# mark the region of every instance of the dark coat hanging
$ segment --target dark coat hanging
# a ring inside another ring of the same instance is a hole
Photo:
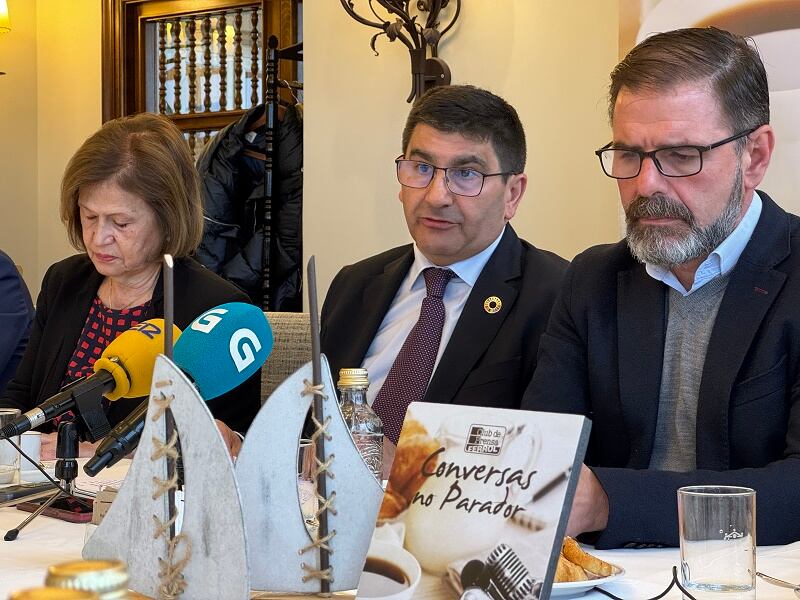
[[[258,105],[243,115],[240,120],[225,127],[204,148],[196,164],[202,180],[205,225],[203,238],[195,258],[216,273],[238,285],[266,310],[302,311],[302,115],[300,107],[290,105],[278,121],[275,134],[276,145],[272,173],[267,172],[265,160],[266,126],[264,122],[264,105]],[[264,232],[270,239],[267,263],[269,283],[263,291],[262,250]],[[272,176],[273,196],[266,210],[265,179]]]

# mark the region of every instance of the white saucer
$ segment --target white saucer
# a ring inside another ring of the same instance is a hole
[[[20,471],[19,478],[21,483],[38,483],[47,481],[46,477],[39,471],[35,469],[31,470]],[[49,467],[49,466],[44,469],[51,477],[55,479],[54,467]]]
[[[614,565],[614,573],[607,577],[582,581],[553,583],[550,598],[563,597],[569,597],[582,595],[594,588],[611,582],[623,576],[625,571],[620,567]]]

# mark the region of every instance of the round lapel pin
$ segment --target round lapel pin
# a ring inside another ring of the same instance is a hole
[[[502,307],[502,302],[500,298],[496,296],[491,296],[486,298],[483,305],[484,310],[489,314],[494,314],[500,311]]]

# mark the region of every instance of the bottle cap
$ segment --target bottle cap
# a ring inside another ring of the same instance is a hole
[[[342,368],[339,372],[339,376],[338,387],[368,387],[369,383],[368,378],[368,373],[367,369],[361,368]]]
[[[125,565],[121,561],[88,560],[66,562],[49,567],[45,581],[46,585],[55,587],[96,592],[101,600],[110,600],[126,598],[128,592],[127,588],[129,580]]]
[[[49,587],[42,587],[16,591],[9,596],[9,600],[98,600],[99,596],[96,593],[84,590],[64,589]]]

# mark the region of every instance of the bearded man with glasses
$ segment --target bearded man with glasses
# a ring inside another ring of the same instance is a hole
[[[395,162],[405,220],[414,243],[395,248],[342,269],[330,286],[321,314],[321,343],[335,377],[341,367],[366,367],[369,373],[368,401],[383,420],[386,439],[396,443],[408,403],[420,401],[517,408],[534,371],[539,337],[543,332],[567,262],[520,239],[509,224],[524,194],[528,180],[524,172],[526,153],[524,130],[514,108],[497,95],[471,86],[435,87],[416,102],[408,117],[402,137],[403,153]]]
[[[714,28],[678,30],[654,35],[642,42],[612,71],[609,104],[613,140],[595,152],[606,175],[616,180],[627,223],[627,237],[619,243],[591,248],[574,259],[540,346],[538,368],[523,401],[523,408],[586,414],[593,422],[586,463],[582,468],[567,529],[571,535],[583,534],[599,548],[678,544],[676,489],[693,484],[754,487],[758,498],[758,545],[784,544],[800,540],[800,485],[800,450],[800,220],[781,209],[765,192],[756,190],[768,168],[774,145],[766,72],[756,49],[745,38]]]

